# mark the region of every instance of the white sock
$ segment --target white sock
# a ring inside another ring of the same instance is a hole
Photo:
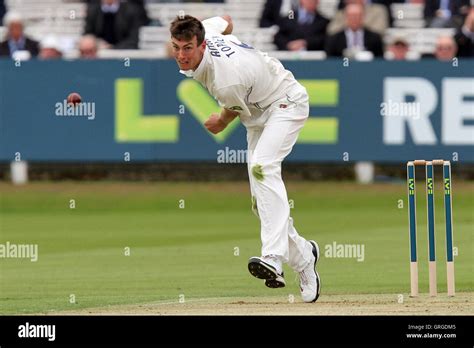
[[[279,257],[275,255],[267,255],[262,257],[263,261],[269,264],[275,268],[280,275],[282,272],[282,263]]]

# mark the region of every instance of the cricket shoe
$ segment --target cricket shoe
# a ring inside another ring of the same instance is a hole
[[[302,272],[299,273],[301,295],[304,302],[315,302],[318,298],[320,294],[321,283],[319,275],[316,269],[316,265],[319,259],[320,253],[318,244],[314,241],[311,240],[310,242],[312,246],[312,259],[306,268],[304,268]]]
[[[249,259],[248,266],[249,272],[255,277],[261,279],[265,279],[265,285],[270,288],[280,288],[285,287],[285,282],[283,270],[281,273],[278,273],[277,269],[272,265],[264,261],[259,257],[253,257]]]

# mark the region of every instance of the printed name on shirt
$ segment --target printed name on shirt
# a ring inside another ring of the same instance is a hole
[[[229,46],[225,43],[224,39],[215,36],[211,38],[213,39],[213,41],[207,40],[206,39],[206,44],[208,48],[211,55],[217,57],[221,57],[221,53],[225,54],[228,58],[233,54],[236,52]]]

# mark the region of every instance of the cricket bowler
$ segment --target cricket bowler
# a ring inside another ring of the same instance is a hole
[[[320,256],[319,245],[314,241],[308,241],[299,235],[293,224],[285,186],[281,176],[281,164],[285,157],[290,153],[309,114],[308,96],[306,90],[278,60],[241,42],[232,34],[233,26],[230,16],[215,17],[201,21],[191,16],[177,16],[171,24],[170,29],[173,52],[181,73],[201,83],[218,102],[222,109],[221,114],[212,114],[205,123],[205,127],[214,134],[221,133],[237,116],[246,128],[248,148],[247,155],[248,169],[252,201],[252,209],[259,218],[261,223],[262,256],[249,258],[248,268],[251,274],[257,278],[264,279],[266,287],[275,288],[285,287],[285,282],[282,264],[287,263],[299,276],[300,288],[303,302],[315,302],[320,294],[320,279],[315,267]]]

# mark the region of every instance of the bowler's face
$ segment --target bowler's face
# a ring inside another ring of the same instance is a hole
[[[195,70],[199,65],[202,59],[204,53],[205,47],[205,41],[199,45],[197,43],[197,38],[198,37],[194,36],[191,41],[182,41],[177,39],[173,37],[171,38],[173,49],[173,54],[176,61],[178,65],[181,70]]]

